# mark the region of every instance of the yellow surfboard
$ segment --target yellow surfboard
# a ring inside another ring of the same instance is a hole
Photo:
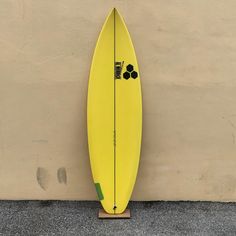
[[[126,208],[130,198],[135,182],[138,169],[140,155],[142,124],[142,103],[140,78],[137,61],[133,45],[129,34],[123,19],[117,10],[113,9],[106,19],[98,39],[93,57],[90,73],[87,109],[88,141],[91,167],[96,190],[99,198],[105,211],[111,214],[118,214],[123,212]]]

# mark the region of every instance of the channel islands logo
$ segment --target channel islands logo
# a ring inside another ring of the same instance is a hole
[[[123,78],[127,80],[130,78],[135,79],[138,77],[138,73],[134,70],[134,66],[132,64],[128,64],[126,67],[126,72],[123,73]]]

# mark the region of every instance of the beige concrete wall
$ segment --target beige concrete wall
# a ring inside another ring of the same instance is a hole
[[[47,0],[0,0],[0,199],[96,199],[89,166],[86,131],[86,99],[89,70],[94,47],[100,30],[106,16],[112,7],[116,6],[124,16],[135,46],[142,76],[144,118],[143,129],[143,142],[140,169],[133,196],[133,200],[202,200],[235,201],[236,197],[236,19],[235,14],[236,0],[200,0],[196,1],[182,0],[151,0],[147,1],[131,0]]]

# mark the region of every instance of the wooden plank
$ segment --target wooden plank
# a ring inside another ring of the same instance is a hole
[[[129,219],[131,218],[130,209],[126,209],[123,213],[119,214],[108,214],[108,213],[103,210],[105,209],[99,209],[98,218],[101,219]]]

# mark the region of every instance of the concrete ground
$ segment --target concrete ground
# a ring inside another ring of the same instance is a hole
[[[102,220],[97,218],[98,210],[100,206],[98,202],[84,202],[52,201],[0,201],[0,235],[31,235],[29,236],[38,235],[67,235],[65,236],[75,235],[155,235],[236,235],[236,203],[230,203],[189,202],[131,202],[129,206],[131,210],[132,215],[131,219]]]

